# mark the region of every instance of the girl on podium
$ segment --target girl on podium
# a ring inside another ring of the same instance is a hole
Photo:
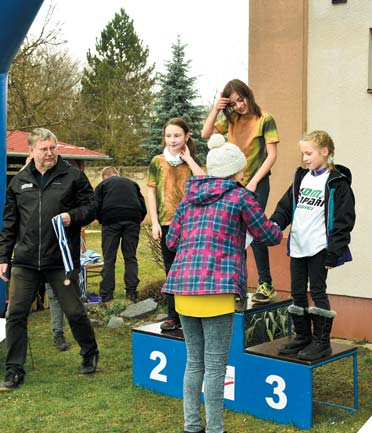
[[[167,275],[175,257],[175,253],[169,250],[165,241],[169,226],[178,205],[185,193],[186,185],[186,179],[194,175],[205,173],[195,161],[196,145],[191,136],[189,125],[182,118],[172,118],[163,126],[163,153],[154,157],[150,163],[148,177],[148,207],[152,225],[152,235],[153,239],[160,242],[166,275]],[[175,308],[173,295],[167,294],[168,317],[161,325],[162,331],[173,331],[180,327],[180,320]]]
[[[208,142],[209,152],[207,156],[207,165],[208,175],[193,177],[187,180],[185,196],[178,207],[169,228],[166,240],[169,248],[177,252],[162,292],[175,295],[175,307],[179,314],[187,348],[187,361],[183,384],[184,400],[184,433],[204,433],[200,408],[200,398],[204,380],[204,395],[207,429],[207,433],[224,433],[223,416],[224,390],[224,381],[232,330],[235,299],[237,295],[244,299],[246,295],[247,278],[245,256],[245,242],[247,230],[257,240],[269,245],[274,245],[280,243],[282,236],[280,229],[269,221],[263,213],[253,194],[241,184],[247,162],[243,153],[236,145],[226,142],[222,135],[215,133]]]
[[[294,324],[296,336],[286,344],[279,347],[279,353],[296,354],[299,359],[310,361],[331,355],[330,335],[335,312],[331,310],[326,288],[327,271],[352,259],[349,249],[350,233],[355,223],[354,197],[351,187],[351,171],[342,165],[334,165],[335,147],[332,138],[324,131],[314,131],[305,135],[299,143],[305,168],[299,167],[295,174],[293,183],[279,202],[271,218],[283,230],[291,223],[291,228],[288,244],[290,259],[292,305],[288,309]],[[314,306],[309,306],[307,293],[308,283]]]

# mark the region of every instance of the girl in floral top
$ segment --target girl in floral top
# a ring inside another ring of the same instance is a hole
[[[175,305],[180,318],[187,348],[187,362],[184,380],[184,433],[204,433],[200,411],[200,395],[204,378],[204,395],[208,433],[223,433],[223,416],[224,380],[231,337],[236,294],[242,298],[246,297],[247,275],[245,261],[245,240],[247,230],[256,239],[269,245],[279,244],[282,237],[280,229],[269,221],[263,213],[253,194],[240,183],[243,177],[247,159],[235,144],[226,143],[222,135],[216,134],[210,140],[207,146],[211,149],[207,157],[208,176],[198,176],[187,180],[186,194],[177,209],[167,236],[167,246],[177,252],[162,292],[175,295]]]
[[[163,140],[162,144],[164,149],[163,153],[154,157],[151,162],[149,167],[148,182],[148,201],[149,209],[152,225],[152,233],[153,239],[161,242],[161,247],[166,274],[168,273],[174,259],[175,253],[167,248],[165,241],[169,226],[179,203],[185,193],[186,185],[186,179],[195,174],[204,174],[203,170],[197,165],[194,159],[196,149],[194,140],[190,137],[190,129],[187,123],[181,118],[172,118],[167,122],[163,128]],[[162,323],[161,329],[165,331],[171,331],[177,329],[180,325],[179,318],[174,306],[174,299],[172,294],[167,295],[168,312],[168,316],[166,321]]]
[[[277,146],[279,138],[275,121],[271,114],[263,112],[255,100],[252,90],[242,81],[235,79],[226,84],[220,97],[207,118],[203,127],[202,138],[209,138],[212,133],[228,134],[228,141],[236,144],[244,154],[247,160],[247,164],[242,181],[248,190],[256,193],[257,201],[265,211],[270,189],[269,176],[277,157]],[[253,241],[252,248],[258,272],[259,282],[256,293],[252,297],[252,302],[263,303],[268,303],[276,293],[273,287],[267,246]],[[218,116],[221,111],[225,115],[222,119],[217,121]]]

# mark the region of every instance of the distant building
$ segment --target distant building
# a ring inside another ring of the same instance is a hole
[[[16,174],[24,164],[26,159],[29,154],[28,133],[16,130],[14,131],[7,132],[7,180]],[[77,146],[58,141],[58,152],[61,157],[71,162],[78,167],[82,165],[86,161],[96,161],[111,160],[110,157],[102,153]]]

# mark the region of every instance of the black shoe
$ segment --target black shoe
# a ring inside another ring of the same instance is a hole
[[[128,293],[127,291],[126,296],[126,301],[125,301],[127,305],[129,305],[133,304],[137,302],[137,293]]]
[[[302,360],[309,361],[314,361],[321,358],[329,356],[332,354],[332,351],[330,343],[321,343],[313,340],[308,346],[301,350],[297,353],[297,357]]]
[[[282,354],[295,354],[302,350],[312,342],[312,336],[308,336],[296,335],[295,337],[291,339],[286,343],[278,347],[278,352]]]
[[[80,368],[80,374],[92,374],[96,372],[99,356],[99,352],[94,353],[96,354],[86,357],[84,357]]]
[[[173,331],[181,327],[180,323],[173,319],[166,319],[160,326],[161,330],[164,331]],[[197,433],[199,433],[198,431]]]
[[[106,296],[101,296],[101,302],[106,303],[110,302],[111,301],[115,298],[114,297],[113,295],[108,295]]]
[[[58,351],[65,351],[69,349],[70,345],[65,339],[65,338],[64,334],[57,334],[54,338],[54,342],[56,347]]]
[[[8,372],[5,377],[4,382],[0,383],[0,392],[5,391],[9,391],[18,388],[24,382],[24,378],[23,376],[13,372]]]

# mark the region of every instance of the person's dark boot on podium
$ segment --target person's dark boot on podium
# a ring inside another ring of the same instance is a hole
[[[296,354],[298,358],[304,360],[311,361],[331,355],[332,351],[330,341],[330,335],[334,317],[336,316],[336,312],[331,310],[326,310],[316,307],[309,307],[309,312],[312,316],[313,326],[313,338],[311,343]]]
[[[312,341],[311,322],[311,318],[306,309],[295,305],[290,305],[288,308],[288,313],[290,314],[292,321],[294,325],[296,335],[286,343],[282,345],[278,348],[279,353],[286,354],[295,354],[309,345]]]

